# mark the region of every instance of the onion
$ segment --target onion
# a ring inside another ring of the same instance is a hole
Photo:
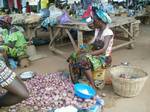
[[[63,74],[61,73],[53,73],[55,74],[41,75],[36,75],[33,79],[25,81],[26,86],[30,93],[29,98],[21,103],[14,106],[11,106],[9,110],[11,111],[9,112],[17,112],[14,110],[18,110],[16,109],[27,106],[32,107],[33,107],[33,111],[45,112],[47,110],[51,109],[55,109],[67,106],[72,105],[79,107],[85,107],[85,108],[92,105],[96,101],[94,98],[90,100],[84,100],[75,96],[74,95],[73,85],[69,79],[63,78]]]

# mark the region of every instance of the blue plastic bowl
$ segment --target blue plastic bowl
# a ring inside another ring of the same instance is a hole
[[[79,84],[75,84],[74,87],[75,95],[81,98],[85,99],[89,99],[95,96],[96,92],[92,87],[85,84],[83,84],[77,83]]]

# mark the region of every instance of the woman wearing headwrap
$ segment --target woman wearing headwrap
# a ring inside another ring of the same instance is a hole
[[[81,51],[77,53],[73,53],[69,58],[68,60],[70,64],[71,65],[75,64],[77,68],[78,67],[80,72],[84,72],[87,78],[92,86],[95,87],[95,85],[92,74],[92,71],[97,69],[101,67],[104,68],[108,67],[111,63],[111,52],[113,43],[113,39],[114,35],[111,29],[110,30],[107,24],[111,23],[111,19],[104,11],[97,9],[93,8],[92,11],[92,16],[87,19],[88,25],[91,29],[95,29],[95,34],[94,38],[90,41],[90,45],[82,46],[82,50]],[[84,54],[83,52],[84,50]]]
[[[27,43],[24,36],[22,32],[18,31],[18,30],[17,28],[13,28],[11,29],[11,33],[10,35],[7,29],[1,29],[0,34],[1,32],[1,34],[0,38],[1,36],[3,40],[3,44],[1,46],[0,44],[1,49],[0,50],[5,51],[7,53],[8,57],[16,58],[17,59],[18,57],[25,56],[26,54],[26,49]]]

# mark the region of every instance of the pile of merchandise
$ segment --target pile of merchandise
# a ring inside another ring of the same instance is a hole
[[[29,107],[30,107],[28,111],[45,112],[49,110],[56,109],[68,106],[73,106],[78,109],[85,109],[89,108],[95,104],[96,104],[96,99],[98,96],[93,97],[95,98],[90,99],[86,99],[86,100],[79,98],[74,95],[74,91],[72,82],[69,79],[69,78],[62,73],[52,73],[54,74],[42,75],[36,75],[33,79],[25,81],[25,83],[30,93],[30,97],[26,100],[21,103],[11,107],[10,108],[9,110],[10,112],[19,111],[20,108]]]

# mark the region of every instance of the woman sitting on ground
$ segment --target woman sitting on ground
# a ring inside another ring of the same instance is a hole
[[[8,68],[4,61],[2,57],[3,57],[1,54],[0,59],[0,86],[6,90],[8,91],[4,94],[5,95],[0,96],[0,107],[3,107],[13,105],[18,103],[27,98],[28,98],[29,95],[26,87],[21,80],[17,77],[15,73]]]
[[[92,75],[92,71],[97,69],[101,67],[106,67],[110,65],[111,63],[111,53],[113,42],[113,38],[114,36],[112,31],[108,26],[107,24],[111,23],[111,20],[109,16],[103,11],[99,9],[93,8],[92,11],[92,16],[87,19],[87,22],[89,22],[89,26],[91,29],[95,29],[95,36],[90,43],[90,45],[83,46],[82,51],[83,49],[84,53],[80,51],[81,52],[75,53],[74,53],[70,56],[68,60],[70,64],[75,63],[76,63],[81,71],[84,72],[91,85],[95,88],[94,80],[93,79]]]
[[[18,59],[19,57],[26,56],[26,53],[27,41],[26,41],[24,36],[22,32],[18,31],[18,29],[14,27],[14,29],[13,27],[10,31],[11,32],[9,35],[9,31],[7,29],[0,29],[0,52],[7,55],[4,55],[5,58],[7,58],[7,56],[15,59]]]

